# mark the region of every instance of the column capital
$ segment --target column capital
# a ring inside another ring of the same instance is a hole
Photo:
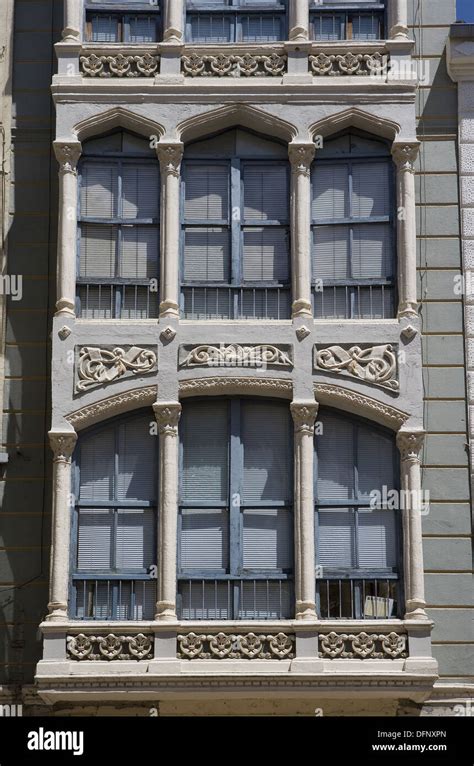
[[[77,171],[77,164],[82,152],[82,144],[78,141],[68,141],[58,140],[53,142],[53,146],[56,158],[60,166],[60,174],[69,173],[76,175]]]
[[[153,405],[155,415],[159,428],[160,434],[168,434],[176,437],[178,433],[178,425],[182,409],[180,402],[155,402]]]
[[[420,458],[420,453],[424,442],[425,432],[421,429],[400,429],[396,436],[396,440],[397,446],[400,452],[402,462],[409,461],[415,461],[419,462]]]
[[[161,142],[161,141],[156,144],[156,151],[160,164],[161,172],[165,175],[171,175],[179,178],[180,174],[180,167],[184,151],[184,144],[181,142]]]
[[[404,142],[394,143],[392,146],[392,153],[393,159],[399,171],[414,173],[415,172],[414,165],[420,146],[420,142],[416,141],[412,142]]]
[[[50,430],[48,434],[51,450],[52,448],[54,462],[70,462],[78,437],[76,431],[62,431]]]
[[[309,176],[311,165],[315,155],[315,147],[314,143],[293,142],[288,145],[289,160],[294,173],[301,174]]]
[[[294,423],[295,431],[298,432],[309,435],[314,435],[314,427],[319,407],[318,403],[314,401],[293,401],[290,405],[290,410]]]

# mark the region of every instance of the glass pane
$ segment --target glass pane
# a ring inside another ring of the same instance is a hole
[[[117,227],[100,224],[81,224],[80,254],[79,275],[82,277],[115,277]]]
[[[228,407],[226,403],[213,401],[184,406],[181,421],[181,433],[183,448],[182,494],[185,502],[191,504],[198,501],[209,502],[227,502],[228,494]]]
[[[119,509],[117,515],[116,550],[116,568],[126,570],[134,569],[147,570],[156,560],[157,543],[154,534],[154,511],[150,509]]]
[[[179,582],[179,593],[181,604],[178,617],[183,620],[226,620],[232,616],[233,593],[233,584],[228,582],[193,580]]]
[[[316,226],[313,230],[313,279],[342,280],[350,278],[349,259],[350,226],[330,226]]]
[[[228,511],[224,509],[183,509],[181,513],[180,560],[180,569],[186,571],[191,569],[204,570],[227,570],[229,563],[229,518]]]
[[[363,218],[383,216],[389,216],[391,211],[390,194],[390,176],[388,162],[375,162],[364,164],[354,163],[352,173],[352,217]]]
[[[387,492],[393,489],[395,485],[394,466],[394,446],[392,440],[379,432],[361,426],[357,428],[358,436],[357,441],[358,463],[358,486],[360,495],[366,496],[375,491],[382,493],[384,486]]]
[[[251,402],[241,402],[241,436],[243,448],[243,484],[242,488],[243,502],[248,504],[257,501],[291,501],[291,478],[292,472],[290,426],[287,407],[276,404],[266,404]]]
[[[243,569],[261,569],[265,570],[276,569],[288,569],[292,568],[293,555],[292,514],[286,509],[272,509],[262,508],[243,511]]]
[[[187,164],[185,168],[185,219],[199,221],[212,220],[223,220],[228,221],[229,209],[229,165],[203,165]]]
[[[313,220],[319,222],[327,220],[341,219],[349,216],[349,202],[348,198],[349,182],[349,167],[344,164],[325,164],[315,168],[312,178],[313,184],[313,193],[312,214]]]
[[[188,17],[189,33],[191,41],[197,43],[225,43],[231,41],[231,17],[227,14],[223,14],[215,13],[213,14],[193,14]]]
[[[136,225],[123,227],[121,231],[122,237],[122,248],[120,264],[120,276],[131,279],[158,279],[159,275],[158,270],[159,234],[157,227]]]
[[[240,291],[241,295],[239,319],[260,319],[277,320],[290,318],[291,314],[290,306],[291,302],[290,297],[290,290],[282,288],[247,288]]]
[[[226,283],[230,281],[230,262],[229,229],[221,227],[190,227],[185,230],[184,282],[202,281],[207,282],[222,282]]]
[[[327,41],[343,39],[345,36],[344,17],[330,14],[315,14],[313,17],[313,36],[314,40]]]
[[[241,582],[239,604],[238,619],[287,619],[293,616],[291,590],[292,585],[288,581],[250,580],[245,580]]]
[[[124,218],[153,219],[159,219],[159,174],[158,167],[151,165],[125,163],[122,170],[122,214]]]
[[[140,16],[132,16],[128,17],[129,29],[129,41],[135,43],[144,43],[156,41],[156,18],[152,16],[138,15]]]
[[[397,568],[395,511],[389,510],[378,510],[360,509],[358,523],[359,551],[359,567],[364,568]]]
[[[360,40],[375,40],[380,39],[380,23],[379,18],[376,14],[366,15],[358,15],[360,14],[352,16],[353,39]]]
[[[246,221],[278,221],[283,223],[288,220],[288,209],[289,201],[287,168],[283,166],[269,165],[255,165],[244,165],[243,174],[244,196],[244,217]]]
[[[354,511],[350,509],[319,510],[316,539],[317,553],[317,560],[319,565],[329,567],[353,568],[355,564],[355,534]]]
[[[112,552],[113,511],[109,509],[80,509],[78,516],[78,536],[77,569],[81,570],[108,570],[113,566]]]
[[[289,271],[290,267],[289,260],[289,239],[286,228],[266,227],[253,227],[243,229],[243,280],[249,282],[261,281],[266,282],[288,283],[290,276]]]
[[[123,285],[122,290],[121,318],[126,319],[136,319],[157,318],[159,311],[159,295],[157,291],[145,286],[133,285]]]
[[[114,315],[115,292],[112,286],[102,285],[97,286],[87,285],[80,285],[78,292],[80,307],[80,314],[81,318],[92,319],[111,319]]]
[[[153,501],[157,494],[156,478],[157,472],[157,453],[158,441],[157,436],[151,434],[151,429],[155,425],[151,416],[135,417],[125,421],[118,428],[118,471],[116,496],[119,501],[129,501],[142,500]]]
[[[361,224],[353,227],[352,274],[354,279],[364,279],[368,278],[383,279],[391,276],[394,271],[391,234],[391,225],[387,224]]]
[[[96,42],[119,42],[118,21],[117,17],[104,14],[102,15],[95,15],[91,17],[91,29],[92,27],[91,41]]]
[[[317,459],[317,472],[316,495],[320,503],[338,500],[342,501],[354,498],[354,453],[353,436],[354,430],[353,423],[349,420],[328,414],[324,414],[321,419],[322,427],[322,433],[316,437]]]
[[[118,169],[116,164],[103,164],[89,161],[83,163],[81,170],[80,196],[81,204],[81,217],[88,217],[109,219],[117,216],[118,182]]]
[[[183,313],[184,318],[197,320],[212,319],[228,319],[233,317],[233,304],[234,292],[228,288],[207,288],[192,287],[183,289],[183,300],[184,304]]]
[[[112,501],[114,495],[115,457],[115,428],[107,428],[81,440],[80,445],[80,502]]]
[[[250,15],[242,15],[240,18],[243,42],[275,42],[283,39],[282,28],[282,19],[280,15],[262,14],[254,14]]]

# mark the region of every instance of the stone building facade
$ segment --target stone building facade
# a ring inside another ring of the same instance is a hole
[[[4,176],[12,216],[7,221],[9,274],[23,276],[22,295],[6,295],[4,465],[0,591],[6,636],[1,680],[5,701],[21,697],[30,710],[151,714],[307,714],[317,708],[327,715],[451,714],[468,706],[473,686],[471,515],[465,360],[464,316],[469,331],[469,300],[460,276],[469,274],[469,114],[473,92],[463,82],[457,115],[456,55],[460,27],[452,28],[449,79],[445,49],[455,15],[454,0],[321,3],[304,0],[214,3],[182,0],[155,3],[18,0],[5,57],[13,66],[11,97],[3,111],[12,139],[11,175]]]

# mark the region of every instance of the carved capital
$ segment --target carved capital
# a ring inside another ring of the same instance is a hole
[[[420,146],[420,142],[412,142],[410,143],[394,143],[392,147],[392,153],[393,159],[397,167],[400,172],[408,172],[413,173],[415,172],[414,165]]]
[[[302,174],[309,177],[311,164],[315,155],[315,145],[307,143],[290,143],[288,147],[289,159],[293,172],[297,174]]]
[[[314,426],[318,411],[319,405],[317,402],[311,401],[295,401],[291,403],[290,408],[294,423],[295,431],[307,435],[314,435]]]
[[[158,142],[156,146],[156,151],[160,164],[161,172],[164,174],[171,175],[177,178],[180,176],[180,167],[183,155],[184,146],[181,142],[170,143]]]
[[[396,438],[397,447],[399,449],[402,461],[419,461],[424,439],[424,431],[420,430],[407,430],[403,429],[398,431]]]
[[[178,433],[178,425],[182,408],[180,402],[157,402],[152,405],[159,428],[160,434],[168,434],[176,437]]]
[[[48,434],[51,448],[53,452],[55,462],[70,462],[77,440],[77,433],[74,431],[50,431]]]
[[[77,172],[77,163],[81,155],[82,149],[82,144],[78,141],[54,141],[53,146],[56,158],[60,166],[59,172],[62,174],[70,173],[76,176]]]

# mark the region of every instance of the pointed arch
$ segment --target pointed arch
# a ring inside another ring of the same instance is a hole
[[[178,124],[177,129],[179,140],[186,143],[229,128],[240,126],[252,130],[270,137],[278,138],[288,143],[296,137],[298,131],[295,126],[269,113],[244,104],[231,104],[223,107],[196,115]]]
[[[394,121],[371,114],[357,108],[353,107],[338,113],[329,115],[310,126],[310,134],[313,139],[316,135],[320,135],[324,137],[332,135],[349,128],[357,128],[370,134],[394,141],[400,132],[401,126]]]
[[[154,135],[159,139],[163,137],[165,130],[162,125],[141,115],[131,112],[120,107],[116,107],[101,113],[96,114],[76,124],[73,129],[76,136],[80,141],[106,133],[116,128],[121,128],[131,131],[148,139]]]
[[[398,431],[406,422],[409,418],[409,414],[390,405],[358,392],[334,384],[314,383],[314,390],[315,399],[320,405],[324,405],[343,412],[362,417],[379,424],[393,431]]]

